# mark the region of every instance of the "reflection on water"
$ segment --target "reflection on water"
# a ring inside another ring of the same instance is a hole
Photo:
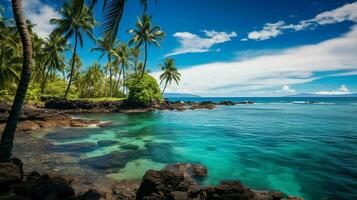
[[[68,159],[63,166],[68,167],[78,166],[83,170],[87,169],[97,173],[102,173],[114,179],[140,179],[147,169],[161,169],[166,163],[179,162],[187,162],[202,163],[208,167],[209,176],[203,184],[215,184],[222,180],[231,179],[239,179],[245,184],[257,189],[276,189],[291,195],[301,196],[308,200],[325,199],[357,199],[357,188],[356,184],[357,174],[357,107],[353,105],[355,101],[346,103],[306,105],[273,102],[250,105],[240,105],[228,107],[223,107],[213,110],[186,111],[182,112],[164,111],[139,114],[84,114],[79,117],[92,118],[98,118],[103,121],[112,121],[114,126],[102,128],[77,129],[69,128],[53,130],[44,135],[37,135],[45,141],[53,143],[44,147],[46,152],[68,156],[76,159]],[[59,164],[62,160],[56,160]]]

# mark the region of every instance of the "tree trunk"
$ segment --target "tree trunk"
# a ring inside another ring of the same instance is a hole
[[[69,81],[64,97],[65,98],[67,98],[68,93],[71,85],[74,71],[75,58],[77,46],[78,35],[78,31],[76,28],[75,33],[75,44],[73,53],[72,58],[71,69]]]
[[[46,75],[41,88],[41,94],[45,93],[44,92],[45,87],[47,80],[50,70],[50,68],[48,68]]]
[[[125,68],[124,64],[122,64],[123,78],[123,94],[125,94]]]
[[[165,84],[162,94],[163,95],[168,83],[168,81],[166,81]]]
[[[21,76],[11,110],[3,133],[1,138],[0,147],[0,161],[5,162],[11,160],[12,156],[13,143],[18,121],[20,117],[23,103],[25,98],[30,79],[31,74],[32,54],[32,49],[31,38],[29,33],[24,15],[23,10],[22,0],[12,0],[12,4],[13,12],[16,23],[17,28],[20,35],[23,48],[23,65],[22,69]]]
[[[119,87],[120,78],[121,74],[121,69],[119,72],[117,83],[115,89],[115,91],[118,91]]]
[[[143,74],[144,75],[147,62],[147,43],[145,39],[144,43],[145,51],[145,57],[142,73],[141,78],[143,78]]]
[[[110,63],[111,61],[111,57],[109,53],[108,56],[109,65],[110,79],[110,95],[108,96],[112,97],[112,67]]]

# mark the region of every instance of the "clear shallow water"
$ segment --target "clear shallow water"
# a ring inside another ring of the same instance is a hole
[[[54,130],[43,136],[58,146],[84,142],[96,145],[98,141],[109,140],[117,142],[109,146],[83,147],[79,149],[70,149],[66,147],[48,150],[63,152],[77,156],[80,164],[86,167],[103,172],[108,176],[117,179],[140,179],[147,169],[161,169],[166,163],[181,162],[188,162],[201,163],[208,167],[209,175],[202,184],[215,184],[222,180],[233,179],[239,179],[245,184],[256,189],[276,189],[291,195],[301,196],[308,200],[344,199],[348,200],[357,199],[357,98],[315,98],[311,99],[293,98],[223,98],[227,100],[241,101],[250,100],[258,103],[250,105],[222,106],[213,110],[202,110],[178,112],[172,111],[161,111],[139,114],[84,114],[79,117],[102,119],[102,121],[112,121],[115,125],[104,128],[80,129],[62,129]],[[301,104],[301,101],[321,102],[317,104]],[[58,137],[58,135],[65,135],[69,133],[77,133],[69,137]],[[203,98],[190,98],[183,100],[209,100]],[[220,98],[208,99],[217,101],[224,100]]]

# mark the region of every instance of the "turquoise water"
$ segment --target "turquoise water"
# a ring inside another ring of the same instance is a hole
[[[161,111],[139,114],[84,114],[79,117],[92,118],[98,118],[103,121],[113,121],[113,126],[102,128],[74,129],[58,129],[50,132],[44,137],[60,147],[54,150],[76,155],[81,165],[104,173],[108,176],[119,180],[124,179],[140,179],[148,168],[159,169],[168,163],[179,162],[201,163],[208,167],[209,175],[201,184],[215,184],[222,180],[239,179],[245,184],[256,189],[276,189],[288,194],[302,197],[307,200],[339,200],[343,199],[350,200],[357,199],[357,98],[327,98],[303,99],[281,98],[236,98],[235,101],[252,100],[258,103],[251,105],[221,106],[213,110],[202,110],[178,112],[174,111]],[[86,147],[78,149],[68,149],[65,145],[85,142],[96,145],[98,141],[110,140],[111,144]],[[302,104],[302,101],[321,102],[317,104]],[[223,99],[216,98],[209,100],[219,101]],[[206,99],[184,99],[197,101]]]

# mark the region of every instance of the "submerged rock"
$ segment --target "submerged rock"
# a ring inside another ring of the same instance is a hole
[[[83,142],[79,143],[72,143],[60,145],[56,145],[50,144],[47,145],[47,149],[50,151],[59,152],[76,152],[74,153],[81,152],[87,152],[95,150],[96,146],[98,146],[94,143],[88,142]]]
[[[109,170],[107,169],[114,170],[118,170],[125,167],[127,163],[131,161],[139,158],[145,155],[145,152],[141,150],[128,150],[130,151],[125,151],[123,152],[119,151],[115,151],[108,154],[103,155],[80,160],[79,162],[81,165],[85,165],[98,170]]]
[[[122,149],[131,150],[138,150],[139,148],[139,146],[131,144],[127,144],[120,146]]]
[[[105,147],[114,145],[120,143],[118,141],[114,140],[101,140],[97,142],[97,145],[101,147]]]

